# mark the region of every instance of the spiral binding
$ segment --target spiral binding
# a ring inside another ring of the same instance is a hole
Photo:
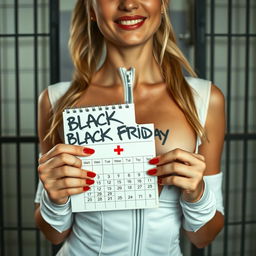
[[[115,105],[106,105],[100,106],[94,105],[96,106],[91,106],[80,108],[73,108],[71,107],[65,110],[65,111],[67,114],[74,113],[80,113],[94,111],[100,110],[98,111],[107,110],[126,109],[130,107],[129,104],[117,104]]]

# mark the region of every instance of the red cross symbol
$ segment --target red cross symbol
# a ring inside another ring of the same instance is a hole
[[[114,152],[115,152],[119,153],[117,154],[120,155],[120,152],[125,150],[122,148],[120,148],[119,144],[115,150],[114,148]]]

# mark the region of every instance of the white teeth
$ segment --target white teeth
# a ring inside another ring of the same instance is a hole
[[[126,25],[133,25],[141,22],[142,21],[144,20],[142,19],[139,19],[135,20],[124,20],[120,21],[122,20],[118,21],[119,24]]]

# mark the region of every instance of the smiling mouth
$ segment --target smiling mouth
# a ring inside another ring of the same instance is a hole
[[[142,19],[127,20],[120,20],[116,21],[117,24],[126,25],[135,25],[140,23],[146,19],[147,18],[140,18]]]

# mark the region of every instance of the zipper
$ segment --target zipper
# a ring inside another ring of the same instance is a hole
[[[140,256],[141,254],[141,241],[143,225],[144,223],[143,218],[143,214],[142,209],[136,209],[135,212],[135,233],[134,250],[134,256]]]
[[[133,254],[131,255],[136,256],[137,254],[137,248],[138,238],[137,240],[138,232],[138,221],[137,217],[138,213],[137,214],[138,210],[136,208],[134,211],[134,226],[135,224],[134,231],[135,231],[134,234],[134,241]]]

